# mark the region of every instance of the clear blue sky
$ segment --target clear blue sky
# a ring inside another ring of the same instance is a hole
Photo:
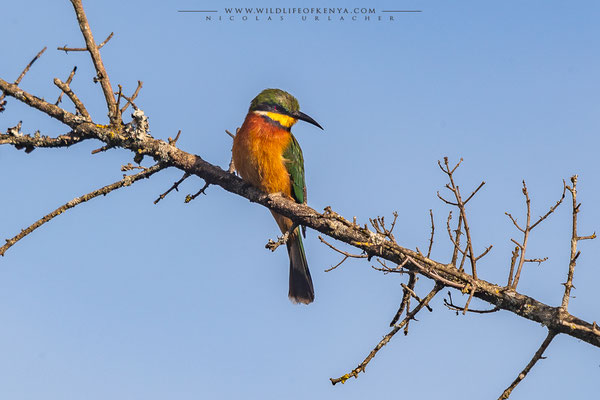
[[[250,100],[265,87],[280,87],[297,96],[303,110],[325,127],[324,133],[305,123],[293,128],[304,150],[309,204],[318,210],[330,205],[344,216],[366,222],[368,217],[400,213],[396,237],[404,246],[426,248],[431,207],[438,227],[433,258],[447,263],[451,250],[444,230],[448,209],[434,195],[445,183],[436,161],[445,156],[465,160],[457,175],[464,193],[484,179],[487,184],[469,209],[476,250],[495,244],[478,273],[486,280],[505,283],[515,230],[504,214],[506,210],[523,219],[522,179],[527,180],[536,217],[560,196],[562,180],[579,173],[580,234],[600,233],[600,180],[598,172],[600,113],[600,3],[593,1],[368,1],[355,4],[380,10],[416,9],[424,12],[395,15],[395,21],[303,21],[296,15],[281,21],[204,21],[203,15],[177,13],[177,9],[214,9],[225,17],[222,2],[86,1],[84,4],[98,43],[114,30],[115,36],[102,52],[111,81],[132,92],[138,79],[145,83],[137,103],[149,116],[152,135],[165,139],[183,130],[178,146],[226,168],[232,141],[223,133],[241,125]],[[328,380],[353,369],[390,328],[386,327],[399,304],[402,278],[375,272],[366,262],[352,261],[331,273],[322,272],[340,260],[309,231],[305,244],[316,290],[316,302],[308,307],[292,305],[287,298],[288,256],[282,248],[272,255],[263,245],[279,233],[267,210],[215,187],[189,205],[183,203],[185,194],[197,191],[203,182],[193,178],[155,207],[151,202],[181,176],[170,170],[65,213],[9,250],[0,263],[0,397],[7,399],[345,399],[400,397],[415,399],[496,398],[526,364],[547,333],[542,327],[508,313],[458,316],[444,308],[441,296],[433,301],[434,313],[422,313],[407,337],[398,334],[370,364],[366,374],[333,388]],[[65,150],[36,150],[28,155],[7,146],[0,147],[1,189],[0,237],[7,238],[64,202],[121,178],[120,165],[133,161],[130,153],[119,149],[91,156],[98,143],[84,143]],[[92,83],[92,65],[86,54],[56,52],[58,45],[81,46],[83,42],[69,1],[3,2],[3,39],[0,43],[0,78],[12,80],[43,45],[49,48],[21,83],[24,89],[55,102],[58,92],[51,79],[65,79],[74,64],[79,68],[72,86],[98,122],[107,120],[100,87]],[[551,344],[546,356],[513,394],[514,399],[590,398],[598,393],[599,350],[562,335]],[[567,204],[532,233],[529,256],[550,258],[544,265],[527,265],[519,290],[554,306],[560,303],[569,255],[570,213]],[[597,319],[600,242],[582,242],[571,312],[590,321]],[[0,131],[23,120],[23,131],[54,136],[67,131],[58,123],[9,99],[6,112],[0,115]],[[299,6],[290,2],[244,0],[231,7]],[[301,6],[340,6],[343,2],[311,2]],[[431,283],[422,278],[417,287],[420,294],[430,289]]]

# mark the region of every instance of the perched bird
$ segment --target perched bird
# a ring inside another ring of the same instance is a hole
[[[298,101],[291,94],[279,89],[265,89],[252,100],[246,119],[234,138],[232,153],[235,168],[243,179],[267,193],[281,193],[299,203],[306,203],[306,192],[303,155],[300,146],[291,132],[291,127],[300,119],[323,129],[315,120],[300,111]],[[308,304],[314,301],[314,291],[299,228],[296,228],[289,236],[286,243],[290,261],[289,284],[288,296],[292,302]],[[293,222],[288,218],[276,213],[271,212],[281,231],[285,234],[292,228]]]

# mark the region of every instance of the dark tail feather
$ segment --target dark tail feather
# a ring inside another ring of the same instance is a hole
[[[290,260],[289,287],[288,298],[294,303],[299,303],[308,304],[314,301],[314,292],[313,285],[307,262],[299,229],[297,228],[287,242],[287,247]]]

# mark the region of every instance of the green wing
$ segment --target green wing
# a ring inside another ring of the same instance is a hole
[[[306,203],[307,198],[306,195],[306,190],[304,168],[304,162],[301,148],[293,135],[292,134],[290,143],[283,154],[285,161],[286,168],[290,176],[292,197],[299,203]]]

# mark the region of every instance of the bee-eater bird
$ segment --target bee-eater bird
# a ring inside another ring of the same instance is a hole
[[[300,111],[298,101],[291,94],[279,89],[265,89],[252,100],[246,119],[234,138],[232,153],[235,168],[243,179],[267,193],[281,193],[299,203],[306,203],[306,192],[303,155],[300,146],[291,132],[291,127],[300,119],[323,129],[315,120]],[[314,299],[314,289],[305,254],[299,226],[288,237],[286,244],[290,261],[289,284],[288,298],[295,303],[310,304]],[[271,212],[283,234],[287,233],[293,226],[292,220],[279,214]]]

